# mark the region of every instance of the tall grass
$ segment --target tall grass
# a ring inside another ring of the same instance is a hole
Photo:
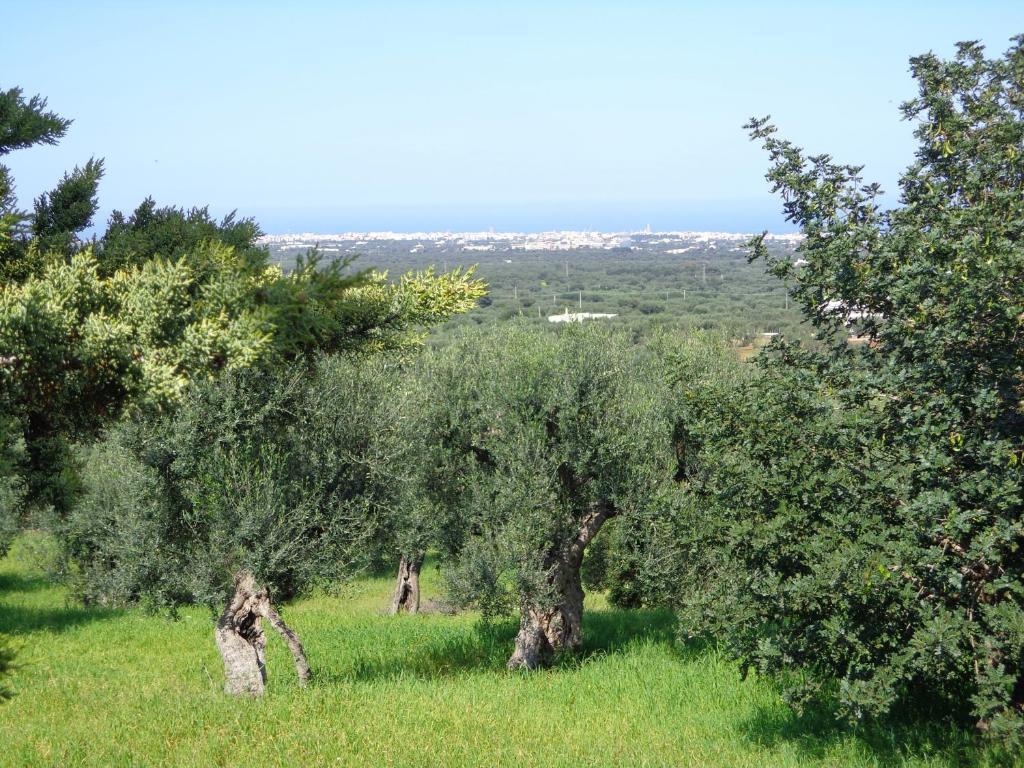
[[[588,597],[584,652],[543,673],[508,673],[503,668],[516,627],[510,622],[481,627],[475,615],[384,616],[391,585],[388,579],[363,579],[336,596],[316,596],[286,606],[286,620],[301,633],[317,678],[309,689],[297,688],[286,651],[271,638],[268,694],[261,700],[230,699],[221,694],[222,673],[213,642],[210,613],[200,608],[185,610],[176,621],[135,611],[87,609],[69,603],[65,594],[32,568],[18,543],[0,567],[0,632],[12,635],[19,649],[10,700],[0,704],[0,766],[258,765],[423,766],[763,766],[992,765],[1014,759],[979,748],[968,735],[937,727],[881,727],[848,733],[821,718],[797,719],[765,681],[741,680],[735,667],[712,649],[676,645],[670,614],[612,610],[599,595]],[[423,586],[427,597],[436,592],[436,572],[427,568]]]

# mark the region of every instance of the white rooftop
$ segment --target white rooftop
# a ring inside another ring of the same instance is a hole
[[[572,322],[581,322],[588,319],[595,319],[614,318],[618,314],[585,312],[569,313],[568,312],[561,314],[548,316],[548,321],[553,323]]]

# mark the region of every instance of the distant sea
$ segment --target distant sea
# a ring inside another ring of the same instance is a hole
[[[239,207],[239,215],[254,216],[266,233],[275,234],[304,232],[325,233],[372,231],[410,232],[415,231],[468,231],[537,232],[555,230],[640,231],[649,226],[652,231],[793,232],[797,229],[783,219],[779,202],[772,200],[758,201],[710,201],[595,203],[495,204],[396,205],[392,206],[368,205],[325,207]]]

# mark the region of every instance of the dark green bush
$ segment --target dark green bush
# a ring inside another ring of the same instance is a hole
[[[651,303],[647,303],[643,304],[640,304],[638,308],[641,313],[645,315],[650,315],[662,313],[665,309],[664,305]]]
[[[750,127],[772,157],[768,177],[806,237],[795,256],[767,255],[759,238],[752,245],[776,275],[792,281],[792,296],[820,338],[813,350],[780,341],[759,357],[763,375],[730,391],[695,391],[688,426],[687,472],[697,504],[679,517],[684,543],[679,556],[692,588],[681,600],[686,631],[720,637],[745,664],[780,679],[794,703],[828,702],[854,723],[906,705],[950,716],[1010,739],[1021,733],[1024,708],[1024,426],[1020,336],[1024,296],[1024,124],[1019,107],[1024,78],[1024,37],[1004,57],[989,61],[976,43],[961,44],[954,61],[924,55],[911,61],[921,94],[902,107],[906,118],[917,120],[918,155],[901,180],[902,205],[882,211],[879,186],[863,184],[857,167],[836,164],[828,155],[810,156],[775,135],[767,121],[754,120]],[[869,343],[848,344],[854,331]]]

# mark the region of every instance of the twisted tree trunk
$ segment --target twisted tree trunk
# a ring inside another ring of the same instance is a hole
[[[515,649],[507,664],[508,669],[534,669],[549,665],[558,652],[579,647],[582,640],[582,620],[584,596],[580,571],[585,549],[606,521],[615,515],[616,511],[610,503],[603,501],[592,506],[583,519],[576,535],[567,545],[549,556],[548,581],[556,597],[553,605],[544,607],[525,602],[521,606],[520,629],[515,640]]]
[[[410,556],[403,554],[400,560],[396,585],[391,608],[391,615],[396,614],[404,610],[411,614],[418,613],[420,602],[419,577],[425,554],[420,551]]]
[[[293,657],[299,685],[305,688],[311,677],[311,671],[302,645],[297,633],[287,626],[273,607],[268,604],[266,617],[273,628],[281,635]]]
[[[266,638],[261,625],[261,617],[264,613],[263,604],[269,602],[267,592],[258,588],[252,575],[243,571],[235,575],[235,592],[216,625],[215,638],[224,664],[225,674],[225,692],[233,695],[246,694],[258,696],[263,694],[266,680],[265,663]]]
[[[555,568],[552,582],[559,594],[555,607],[542,608],[526,603],[521,608],[520,629],[515,640],[515,649],[507,664],[508,669],[534,669],[549,665],[559,651],[578,648],[581,643],[581,628],[584,596],[578,568],[574,572],[571,565],[562,560]]]
[[[300,641],[296,633],[287,626],[273,607],[267,590],[259,586],[250,572],[241,570],[234,578],[235,592],[216,624],[215,638],[225,669],[225,692],[232,695],[260,696],[265,692],[266,674],[265,649],[267,640],[261,623],[264,618],[281,634],[293,656],[300,685],[305,685],[310,677],[310,670]]]

